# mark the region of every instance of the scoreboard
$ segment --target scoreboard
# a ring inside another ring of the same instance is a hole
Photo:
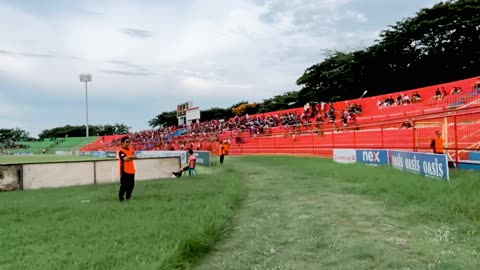
[[[177,105],[177,117],[186,117],[186,113],[187,111],[191,106],[190,102],[186,102],[188,103],[185,103]]]

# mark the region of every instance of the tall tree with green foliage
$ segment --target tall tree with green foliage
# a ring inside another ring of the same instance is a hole
[[[297,80],[297,84],[302,87],[299,93],[299,97],[303,102],[311,100],[315,101],[328,99],[334,96],[339,96],[345,99],[353,99],[362,94],[365,89],[369,89],[369,95],[378,95],[402,90],[411,89],[477,76],[480,69],[480,0],[456,0],[436,4],[431,8],[420,10],[415,17],[407,18],[388,27],[381,32],[379,40],[373,45],[366,49],[353,52],[340,52],[336,51],[328,54],[324,61],[308,68],[302,76]]]
[[[39,135],[40,139],[52,138],[73,137],[82,137],[86,136],[86,128],[84,125],[80,126],[76,126],[66,125],[66,126],[43,130]],[[118,124],[111,125],[89,125],[89,135],[92,136],[114,135],[121,134],[125,134],[129,132],[129,127],[124,124]]]
[[[1,128],[0,131],[0,143],[8,142],[23,141],[33,140],[34,139],[30,137],[29,132],[26,131],[19,128],[9,129]]]
[[[303,106],[307,102],[354,99],[359,98],[366,89],[369,96],[378,95],[443,83],[478,76],[480,69],[480,0],[451,0],[436,4],[430,8],[421,9],[413,17],[403,19],[385,28],[372,46],[364,49],[348,52],[333,50],[327,51],[323,61],[308,68],[296,81],[301,90],[288,92],[265,100],[257,105],[258,112],[262,113]],[[227,119],[232,117],[231,109],[249,102],[243,101],[227,109],[215,108],[201,112],[202,121],[214,119]],[[150,124],[158,127],[158,121],[152,119]],[[170,122],[175,124],[175,119]]]

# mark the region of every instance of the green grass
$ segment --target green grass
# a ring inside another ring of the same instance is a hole
[[[276,157],[246,157],[234,159],[238,165],[231,169],[247,177],[248,196],[243,202],[234,222],[234,228],[227,237],[217,244],[213,252],[204,258],[196,265],[195,269],[410,269],[478,269],[480,241],[478,230],[480,218],[479,173],[463,172],[452,172],[452,181],[444,182],[398,171],[388,167],[375,168],[359,164],[351,165],[336,164],[328,159]]]
[[[358,164],[350,165],[336,164],[326,159],[274,156],[256,157],[227,157],[224,165],[201,170],[198,176],[178,179],[136,183],[135,200],[128,204],[120,204],[115,201],[117,186],[113,185],[21,192],[0,193],[0,262],[0,269],[259,269],[477,269],[480,264],[480,236],[478,230],[480,223],[480,173],[451,171],[451,181],[445,182],[398,171],[389,167],[371,167]],[[80,203],[87,198],[91,203]]]
[[[121,203],[117,201],[118,185],[106,185],[16,192],[0,193],[0,269],[174,269],[187,267],[194,259],[208,251],[223,232],[234,213],[234,209],[243,193],[242,180],[236,175],[226,171],[213,177],[205,175],[168,180],[137,182],[131,202]]]

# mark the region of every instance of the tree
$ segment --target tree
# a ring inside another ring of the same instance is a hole
[[[224,109],[216,107],[215,107],[202,111],[201,112],[201,117],[202,121],[218,120],[227,118],[230,113],[228,110],[229,109]]]
[[[259,103],[258,106],[259,105],[258,113],[262,113],[274,111],[281,110],[303,106],[299,100],[298,93],[297,91],[289,91],[291,92],[286,92],[282,95],[277,95],[272,98],[263,100],[263,103]]]
[[[164,126],[173,126],[177,125],[178,122],[177,117],[177,112],[175,111],[171,111],[169,112],[164,112],[158,115],[154,118],[152,119],[148,122],[149,124],[152,128]]]
[[[242,104],[236,107],[232,108],[232,113],[236,115],[237,116],[239,116],[247,114],[256,114],[258,110],[258,104],[254,103],[252,104],[248,104],[248,103],[246,104]]]
[[[368,89],[369,95],[378,95],[427,86],[477,76],[480,68],[480,0],[452,0],[436,4],[432,7],[418,11],[415,16],[403,19],[387,27],[381,32],[378,40],[370,47],[348,52],[334,50],[326,51],[323,61],[308,67],[295,83],[300,87],[299,91],[292,91],[263,100],[257,107],[259,113],[269,112],[302,106],[306,103],[313,102],[347,99],[355,99],[361,96],[364,91]],[[233,116],[232,109],[249,103],[243,100],[227,109],[215,108],[208,110],[202,111],[202,120],[221,119],[227,119]]]
[[[25,141],[34,140],[30,136],[28,132],[19,128],[15,128],[13,129],[0,129],[0,143],[9,141],[13,142],[18,141]]]
[[[299,99],[303,102],[322,100],[334,96],[340,96],[344,99],[356,98],[367,88],[370,94],[376,95],[416,88],[477,76],[480,65],[480,0],[457,0],[436,4],[432,8],[420,10],[415,17],[404,19],[388,27],[381,32],[379,40],[373,45],[366,49],[350,52],[330,51],[322,62],[309,67],[296,83],[303,88],[299,91]]]
[[[80,126],[76,126],[66,125],[66,126],[43,130],[39,135],[40,139],[54,138],[73,137],[82,137],[86,136],[86,128],[84,125]],[[118,123],[113,125],[89,125],[89,135],[94,136],[110,135],[125,134],[129,132],[129,127],[123,124]]]

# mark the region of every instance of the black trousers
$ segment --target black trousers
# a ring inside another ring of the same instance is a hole
[[[222,155],[224,154],[220,155],[220,164],[223,164],[224,159],[224,155]]]
[[[122,201],[124,200],[124,194],[126,198],[128,201],[131,197],[132,192],[134,188],[134,180],[135,174],[131,174],[123,173],[120,178],[120,179],[119,200]]]

